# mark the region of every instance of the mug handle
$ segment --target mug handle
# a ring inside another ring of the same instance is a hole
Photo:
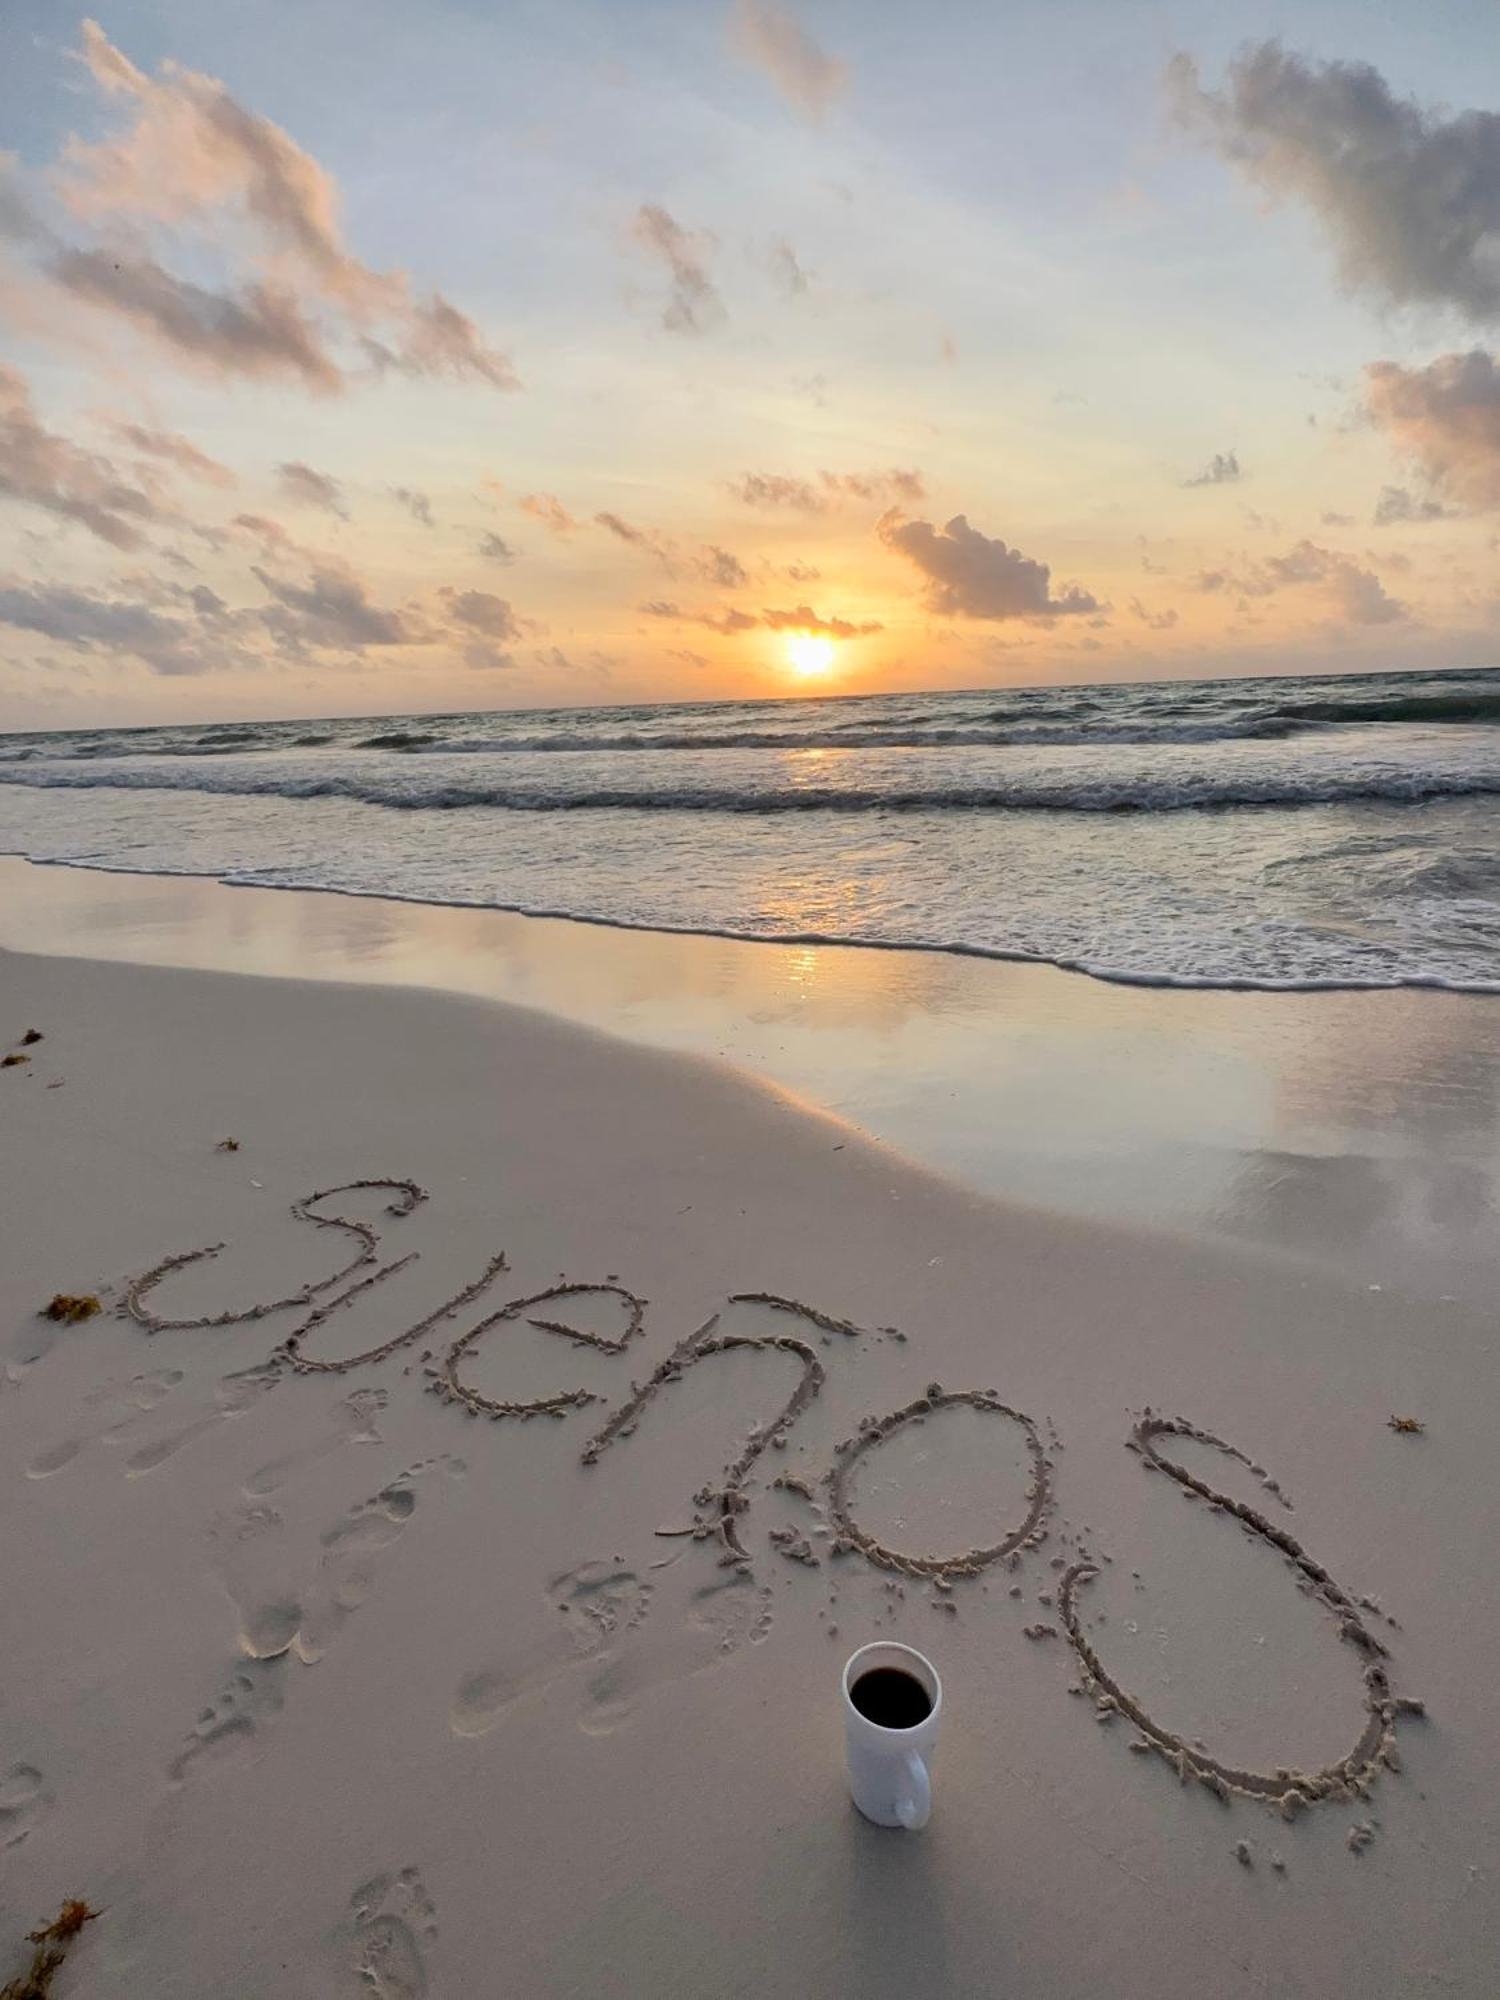
[[[909,1830],[918,1830],[926,1825],[930,1815],[931,1803],[931,1790],[929,1774],[920,1756],[914,1751],[909,1751],[905,1758],[904,1769],[910,1785],[910,1793],[898,1801],[896,1808],[897,1816],[902,1826]]]

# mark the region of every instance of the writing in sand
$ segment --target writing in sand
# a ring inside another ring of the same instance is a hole
[[[821,1512],[832,1556],[859,1556],[885,1570],[947,1586],[1001,1564],[1012,1569],[1045,1541],[1056,1498],[1056,1464],[1032,1419],[989,1387],[950,1388],[934,1381],[916,1398],[886,1415],[867,1417],[832,1450],[832,1463],[815,1482],[785,1472],[769,1482],[804,1497]],[[1422,1704],[1393,1691],[1388,1650],[1365,1614],[1375,1608],[1345,1591],[1288,1530],[1242,1500],[1219,1491],[1166,1453],[1172,1438],[1190,1439],[1240,1463],[1285,1507],[1286,1503],[1270,1474],[1232,1443],[1188,1422],[1145,1410],[1126,1441],[1148,1472],[1164,1475],[1281,1557],[1300,1588],[1332,1618],[1359,1671],[1362,1715],[1350,1749],[1319,1769],[1247,1769],[1223,1760],[1159,1723],[1113,1674],[1079,1609],[1100,1565],[1087,1553],[1065,1568],[1058,1584],[1057,1615],[1079,1670],[1079,1685],[1103,1720],[1119,1715],[1135,1726],[1132,1750],[1165,1758],[1183,1782],[1195,1781],[1226,1800],[1233,1794],[1260,1801],[1291,1817],[1320,1802],[1365,1796],[1382,1768],[1398,1769],[1397,1721],[1423,1713]],[[382,1263],[380,1228],[327,1207],[337,1196],[377,1196],[389,1218],[401,1221],[429,1196],[411,1179],[370,1178],[318,1191],[291,1204],[297,1220],[342,1237],[352,1252],[336,1271],[267,1301],[214,1313],[175,1317],[158,1302],[161,1289],[174,1275],[219,1255],[223,1243],[168,1256],[126,1286],[121,1310],[149,1333],[207,1330],[301,1308],[300,1320],[277,1344],[265,1365],[293,1375],[343,1373],[380,1364],[447,1327],[492,1293],[510,1266],[504,1252],[410,1327],[361,1352],[328,1360],[307,1352],[310,1339],[329,1319],[416,1261],[415,1252]],[[961,1404],[1019,1433],[1030,1468],[1019,1519],[956,1554],[935,1554],[897,1548],[863,1527],[856,1508],[856,1475],[899,1431]],[[690,1370],[731,1351],[786,1355],[796,1363],[796,1385],[774,1416],[750,1427],[730,1465],[694,1495],[692,1523],[681,1532],[717,1545],[721,1564],[748,1573],[755,1558],[744,1537],[752,1473],[768,1452],[780,1450],[823,1388],[827,1372],[809,1337],[723,1333],[717,1311],[674,1347],[592,1430],[579,1454],[586,1467],[633,1435],[644,1410]],[[612,1277],[600,1282],[563,1282],[505,1301],[479,1317],[445,1346],[422,1349],[427,1390],[469,1415],[500,1421],[559,1418],[602,1399],[582,1386],[527,1400],[500,1399],[473,1386],[465,1371],[483,1341],[517,1322],[611,1355],[625,1354],[645,1333],[647,1303]],[[774,1307],[813,1336],[857,1336],[863,1329],[800,1301],[768,1293],[736,1293],[728,1303]],[[622,1319],[610,1336],[559,1318],[572,1302],[614,1300]],[[791,1561],[817,1561],[807,1537],[783,1527],[769,1531],[773,1547]],[[1028,1626],[1030,1637],[1058,1637],[1055,1626]]]

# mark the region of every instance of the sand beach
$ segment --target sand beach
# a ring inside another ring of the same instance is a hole
[[[108,961],[161,950],[115,879],[26,871],[88,890],[101,956],[4,952],[4,1089],[3,1444],[7,1666],[0,1752],[0,1901],[15,1935],[75,1894],[103,1912],[72,1950],[60,1994],[585,1994],[1481,1994],[1496,1960],[1495,1842],[1493,1317],[1483,1304],[1205,1229],[1147,1227],[997,1195],[917,1165],[814,1102],[718,1058],[609,1038],[535,1008],[420,988]],[[939,1664],[946,1694],[931,1825],[918,1835],[866,1826],[844,1792],[837,1682],[848,1653],[881,1636],[911,1643]],[[56,1293],[98,1296],[99,1314],[61,1325],[41,1313]],[[113,940],[96,912],[120,888]]]

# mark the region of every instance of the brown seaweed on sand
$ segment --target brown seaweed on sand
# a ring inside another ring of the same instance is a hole
[[[0,1988],[0,2000],[46,2000],[51,1993],[53,1978],[64,1962],[71,1944],[86,1923],[96,1919],[100,1914],[81,1899],[68,1899],[56,1918],[28,1934],[27,1941],[36,1947],[27,1971]]]
[[[1426,1427],[1423,1421],[1409,1415],[1393,1415],[1387,1419],[1388,1427],[1395,1432],[1402,1434],[1422,1434]]]
[[[67,1324],[79,1324],[102,1312],[101,1300],[94,1294],[74,1295],[58,1292],[42,1310],[42,1316],[52,1321]]]

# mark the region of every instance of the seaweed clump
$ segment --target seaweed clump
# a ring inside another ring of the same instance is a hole
[[[10,1052],[0,1059],[0,1068],[6,1068],[20,1066],[30,1063],[31,1059],[28,1055],[15,1052]]]
[[[1422,1434],[1426,1427],[1424,1421],[1409,1415],[1392,1415],[1387,1420],[1389,1428],[1400,1434]]]
[[[86,1321],[102,1311],[100,1298],[92,1294],[76,1295],[57,1293],[42,1311],[42,1316],[52,1321],[67,1324],[77,1324]]]
[[[53,1978],[65,1961],[69,1948],[86,1923],[95,1919],[101,1914],[81,1899],[66,1900],[56,1919],[28,1934],[27,1941],[36,1947],[27,1970],[0,1989],[0,2000],[47,2000],[52,1991]]]
[[[21,1037],[20,1044],[22,1048],[34,1045],[44,1039],[43,1033],[33,1028],[29,1028]]]

